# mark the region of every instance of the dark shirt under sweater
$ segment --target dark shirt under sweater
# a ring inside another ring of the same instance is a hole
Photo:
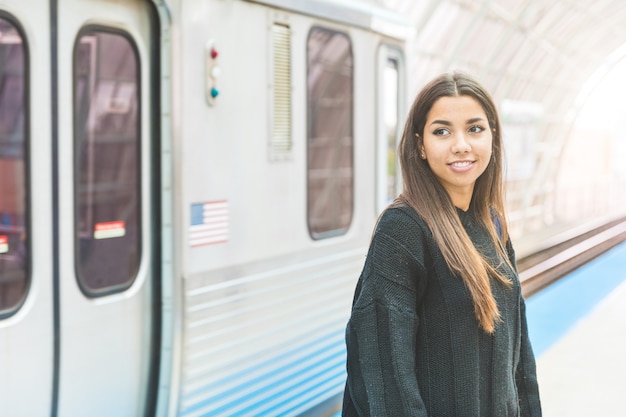
[[[432,417],[540,417],[541,412],[534,357],[528,338],[524,301],[517,273],[504,262],[500,262],[494,245],[488,233],[469,212],[458,211],[462,224],[476,247],[497,269],[512,281],[510,288],[493,278],[490,283],[502,318],[491,335],[479,328],[470,294],[461,279],[450,271],[426,224],[410,207],[386,209],[377,225],[355,294],[351,316],[346,331],[348,377],[344,394],[343,416]],[[511,264],[515,265],[514,251],[508,241],[507,250]]]

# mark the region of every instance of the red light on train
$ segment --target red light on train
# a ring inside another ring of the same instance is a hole
[[[215,46],[215,42],[213,39],[209,39],[205,46],[205,98],[208,105],[212,106],[216,104],[216,99],[219,94],[219,90],[217,87],[218,81],[221,71],[217,60],[219,53]]]

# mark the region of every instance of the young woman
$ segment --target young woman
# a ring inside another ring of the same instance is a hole
[[[430,82],[418,95],[413,104],[405,126],[399,152],[405,190],[381,216],[376,226],[364,267],[356,288],[351,316],[346,331],[348,377],[344,397],[343,416],[434,417],[496,417],[541,416],[534,357],[528,337],[524,304],[504,212],[502,166],[502,132],[495,104],[487,91],[469,76],[457,73],[442,75]]]

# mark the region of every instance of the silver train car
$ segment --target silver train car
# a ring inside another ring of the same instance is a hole
[[[262,416],[331,415],[339,410],[345,375],[344,329],[355,285],[377,214],[398,192],[400,185],[395,152],[406,107],[406,47],[410,25],[400,17],[368,1],[352,0],[0,0],[0,415],[8,417]]]

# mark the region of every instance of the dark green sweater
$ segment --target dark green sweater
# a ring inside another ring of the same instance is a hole
[[[470,214],[458,210],[463,225],[478,250],[512,281],[512,288],[493,279],[491,284],[502,318],[492,336],[481,330],[475,315],[472,300],[461,278],[451,273],[426,224],[411,208],[390,208],[383,214],[376,228],[362,273],[357,284],[351,316],[346,331],[348,377],[344,397],[343,416],[432,417],[539,417],[541,412],[534,357],[528,338],[524,302],[517,272],[498,260],[496,250],[488,234]],[[513,249],[508,241],[507,248],[511,263],[515,265]]]

